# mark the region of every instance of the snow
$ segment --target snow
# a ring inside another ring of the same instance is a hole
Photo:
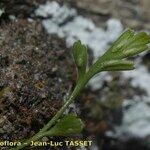
[[[44,5],[41,5],[35,12],[36,16],[46,17],[51,16],[50,18],[46,19],[43,20],[43,25],[46,29],[48,33],[52,34],[56,34],[60,37],[64,37],[66,38],[66,42],[68,47],[71,47],[74,42],[78,39],[80,39],[83,43],[88,45],[91,49],[93,49],[95,59],[97,58],[104,53],[104,51],[108,48],[108,44],[112,42],[119,36],[123,29],[122,25],[120,21],[116,19],[112,19],[108,20],[107,24],[107,28],[106,32],[103,28],[97,27],[91,19],[85,18],[83,16],[77,15],[77,13],[75,9],[66,7],[64,4],[64,6],[60,6],[57,2],[53,1],[54,2],[48,2]],[[65,22],[67,18],[69,18],[72,17],[72,21],[66,22],[68,23]],[[62,25],[59,24],[64,24]]]
[[[145,138],[145,137],[150,135],[150,125],[149,127],[150,119],[150,108],[147,103],[141,100],[139,102],[131,106],[129,109],[125,110],[124,109],[124,114],[123,121],[121,126],[115,126],[115,132],[116,130],[115,136],[120,137],[122,137],[124,139],[131,137]]]
[[[125,135],[129,135],[132,137],[136,137],[143,138],[150,135],[150,125],[149,127],[150,121],[150,79],[150,74],[145,66],[139,63],[138,64],[136,70],[124,72],[122,78],[131,78],[131,85],[134,87],[139,87],[145,91],[146,93],[146,95],[141,96],[143,97],[135,96],[133,97],[135,98],[128,100],[124,100],[123,107],[124,108],[127,106],[131,107],[130,108],[126,110],[127,109],[124,109],[124,113],[122,125],[120,126],[116,126],[115,129],[115,133],[117,137],[129,138],[128,136],[126,137]]]
[[[123,73],[123,77],[126,78],[132,78],[132,79],[131,83],[133,87],[139,87],[145,90],[146,91],[148,96],[150,97],[150,74],[145,66],[141,64],[138,64],[135,70],[129,72],[129,71]]]
[[[36,16],[46,17],[51,16],[51,18],[45,19],[42,21],[43,25],[49,34],[56,34],[61,38],[66,38],[66,43],[68,47],[71,47],[75,41],[79,39],[91,49],[93,50],[94,59],[94,63],[98,58],[98,57],[102,55],[106,50],[109,46],[108,45],[114,41],[120,34],[123,30],[123,27],[120,21],[116,19],[111,19],[107,21],[107,28],[105,31],[103,28],[97,27],[91,19],[85,18],[82,16],[78,15],[76,10],[75,9],[66,7],[65,5],[61,6],[56,2],[52,1],[54,2],[48,2],[44,5],[41,5],[35,12]],[[92,79],[89,84],[93,90],[99,89],[102,85],[104,81],[110,81],[111,77],[108,73],[104,72]],[[72,17],[72,21],[65,23],[66,19]],[[61,24],[65,24],[60,26],[60,22]],[[99,84],[94,84],[97,83]]]

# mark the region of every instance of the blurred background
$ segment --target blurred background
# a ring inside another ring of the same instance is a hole
[[[88,46],[89,60],[89,65],[95,62],[111,45],[120,34],[127,28],[134,29],[136,32],[143,31],[150,33],[150,0],[82,0],[78,1],[74,0],[8,0],[1,0],[0,3],[0,140],[15,140],[27,138],[34,134],[55,114],[74,87],[76,80],[76,71],[72,56],[71,48],[74,42],[79,39]],[[75,112],[81,117],[85,124],[85,128],[82,134],[75,137],[61,137],[53,139],[57,141],[68,139],[88,139],[93,141],[92,147],[83,148],[58,148],[56,149],[101,150],[150,150],[150,52],[148,51],[134,58],[136,65],[136,70],[123,72],[104,72],[97,75],[89,83],[75,103],[71,105],[67,112]],[[47,150],[51,148],[40,148]]]

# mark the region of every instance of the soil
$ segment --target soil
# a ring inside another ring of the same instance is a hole
[[[0,140],[10,140],[23,139],[28,137],[34,134],[55,114],[60,107],[62,103],[64,98],[73,85],[73,62],[71,58],[70,60],[71,55],[69,51],[66,47],[63,40],[59,39],[55,36],[47,35],[39,23],[35,22],[29,22],[26,20],[20,20],[6,24],[3,24],[0,29],[0,37],[1,35],[0,44],[0,71],[1,69],[0,78]]]
[[[6,19],[9,15],[14,15],[19,18],[25,18],[30,17],[33,12],[39,5],[40,4],[44,3],[45,2],[47,1],[45,0],[31,0],[33,1],[27,0],[10,0],[12,1],[6,0],[1,0],[1,7],[2,5],[5,10],[5,14],[3,14],[3,18],[5,16]]]

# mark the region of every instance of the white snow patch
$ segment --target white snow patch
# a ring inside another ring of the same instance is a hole
[[[138,64],[135,70],[131,71],[123,72],[122,80],[125,78],[131,78],[131,85],[136,88],[137,87],[139,87],[145,91],[147,95],[139,97],[140,96],[134,96],[134,98],[130,100],[124,100],[123,107],[124,108],[127,106],[130,106],[130,108],[126,110],[124,109],[124,113],[122,125],[120,126],[116,126],[115,129],[115,136],[119,137],[128,138],[130,138],[128,136],[126,137],[125,135],[129,135],[132,137],[136,137],[143,138],[150,135],[150,93],[150,74],[145,66],[139,63],[139,60],[137,60],[137,64]]]
[[[148,96],[150,97],[150,73],[149,73],[147,68],[143,65],[142,64],[138,64],[135,70],[131,71],[129,71],[123,72],[123,78],[132,78],[131,83],[133,87],[139,87],[145,90],[146,91]]]
[[[53,1],[51,2],[47,1],[47,3],[43,5],[40,5],[38,9],[36,9],[35,13],[37,16],[46,17],[51,17],[50,20],[56,21],[56,24],[63,22],[68,16],[72,16],[76,15],[76,11],[73,9],[68,9],[67,6],[63,5],[64,6],[60,6],[57,2]]]
[[[121,126],[116,126],[115,128],[116,134],[115,136],[120,137],[124,138],[122,139],[129,138],[129,136],[134,137],[136,137],[143,138],[150,135],[150,125],[149,127],[150,121],[150,108],[146,102],[142,101],[141,101],[136,104],[132,105],[129,109],[125,110],[124,109],[124,114],[123,121]],[[127,136],[127,137],[125,136],[126,134]]]
[[[88,85],[92,88],[90,89],[94,91],[100,89],[102,86],[104,81],[107,81],[108,82],[112,80],[112,76],[110,75],[106,72],[102,72],[99,74],[97,74],[90,80]]]
[[[43,24],[47,31],[51,34],[56,34],[60,37],[65,37],[68,46],[71,47],[74,42],[78,39],[79,39],[84,43],[86,44],[93,50],[95,58],[96,58],[103,54],[104,52],[108,47],[109,43],[113,42],[120,34],[122,32],[123,28],[123,27],[120,21],[116,19],[112,19],[108,20],[107,24],[107,28],[106,32],[105,30],[101,28],[96,26],[93,21],[87,18],[85,18],[77,14],[76,10],[68,7],[64,5],[60,6],[57,2],[53,1],[54,2],[48,2],[44,5],[42,5],[34,12],[38,16],[46,17],[51,16],[51,18],[43,20]],[[65,23],[66,19],[71,17],[74,18],[70,21]],[[62,24],[64,25],[59,25]]]
[[[80,40],[90,48],[93,50],[94,58],[94,63],[98,58],[98,57],[102,55],[109,46],[110,42],[111,43],[119,36],[123,29],[123,27],[120,21],[116,19],[112,19],[108,20],[107,25],[107,30],[102,29],[104,28],[97,27],[91,19],[85,18],[83,16],[77,15],[77,13],[75,9],[69,8],[65,5],[61,6],[56,2],[55,1],[51,2],[47,2],[45,5],[41,5],[34,13],[38,16],[46,17],[51,16],[51,18],[42,20],[43,25],[46,29],[48,33],[52,34],[56,34],[60,37],[62,38],[66,37],[66,43],[68,47],[71,47],[75,41],[79,39]],[[89,84],[93,90],[99,89],[104,81],[107,80],[111,80],[111,76],[108,73],[104,72],[106,73],[102,73],[91,80]],[[65,23],[66,19],[72,17],[71,21]],[[64,25],[59,25],[62,24]]]

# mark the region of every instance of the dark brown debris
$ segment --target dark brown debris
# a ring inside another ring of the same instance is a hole
[[[38,22],[30,22],[23,20],[19,20],[21,21],[12,22],[6,25],[1,26],[0,31],[0,139],[7,139],[11,140],[20,139],[27,137],[36,132],[55,114],[60,107],[63,101],[64,97],[72,86],[72,76],[73,70],[72,61],[69,50],[67,49],[63,40],[61,40],[54,36],[48,36]]]

